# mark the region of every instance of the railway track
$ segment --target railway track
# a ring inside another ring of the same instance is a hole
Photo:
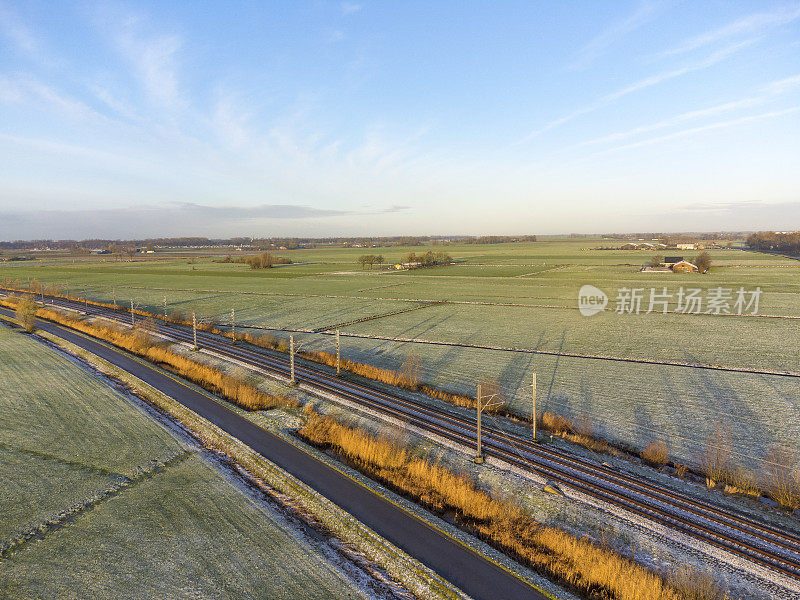
[[[651,483],[596,462],[561,452],[496,428],[484,426],[482,430],[484,453],[573,489],[596,500],[611,504],[639,517],[679,532],[785,576],[795,583],[800,582],[800,536],[763,522],[749,515],[694,498],[664,486]],[[396,396],[340,378],[309,366],[295,365],[295,377],[298,382],[398,420],[418,429],[467,447],[475,446],[476,424],[473,419],[437,409],[409,399]],[[233,345],[227,338],[197,331],[198,345],[219,355],[239,361],[280,377],[289,378],[289,361],[246,344]],[[129,318],[126,313],[60,298],[46,297],[49,304],[115,320],[127,325]],[[192,333],[179,326],[159,323],[159,333],[180,342],[193,344]]]

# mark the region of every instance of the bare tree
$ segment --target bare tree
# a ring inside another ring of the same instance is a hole
[[[697,256],[695,260],[695,264],[698,268],[701,273],[707,272],[711,265],[712,260],[710,254],[704,251]]]
[[[420,371],[421,373],[421,362],[417,353],[412,350],[407,356],[401,367],[400,371],[406,385],[411,389],[417,389],[421,382]]]
[[[731,453],[730,434],[718,423],[713,433],[709,437],[703,454],[700,458],[700,464],[709,479],[714,482],[724,481],[729,471],[729,464]]]

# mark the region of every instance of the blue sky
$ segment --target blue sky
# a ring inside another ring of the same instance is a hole
[[[492,234],[627,231],[736,230],[800,228],[800,2],[661,1],[579,2],[138,2],[0,2],[0,239],[209,235]]]

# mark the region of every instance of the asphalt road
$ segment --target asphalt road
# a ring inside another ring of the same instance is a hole
[[[221,404],[124,354],[52,323],[40,322],[39,327],[91,352],[128,372],[168,395],[238,439],[314,489],[396,546],[421,562],[476,600],[544,600],[546,596],[517,577],[382,497],[277,436],[257,426]],[[11,311],[0,309],[1,313],[11,316]]]

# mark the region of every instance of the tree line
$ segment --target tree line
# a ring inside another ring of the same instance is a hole
[[[760,232],[749,235],[746,240],[748,247],[754,250],[772,252],[778,252],[795,255],[800,254],[800,231],[782,233],[776,232]]]
[[[271,268],[275,265],[288,264],[292,264],[291,260],[285,257],[275,256],[268,252],[264,252],[257,255],[252,255],[242,256],[234,258],[229,255],[222,259],[214,262],[225,263],[241,263],[249,265],[251,269],[262,269]]]
[[[383,255],[359,255],[358,261],[362,269],[366,268],[367,265],[371,270],[375,264],[382,265],[385,261]]]
[[[275,237],[255,238],[247,237],[213,238],[194,236],[129,239],[130,240],[93,238],[81,240],[70,239],[56,240],[48,239],[0,241],[0,249],[10,249],[29,250],[39,248],[76,251],[77,249],[94,250],[103,250],[112,245],[120,247],[171,247],[175,248],[232,246],[241,247],[251,247],[257,250],[284,249],[290,250],[302,247],[315,247],[319,245],[335,245],[371,247],[390,247],[461,244],[489,244],[525,241],[536,241],[536,235],[504,236],[472,236],[458,235],[445,238],[432,236],[396,236],[297,238]]]
[[[402,262],[411,264],[418,263],[423,267],[430,267],[432,266],[448,264],[452,262],[452,258],[448,253],[441,251],[434,252],[430,250],[422,254],[418,255],[412,251],[403,257]]]

